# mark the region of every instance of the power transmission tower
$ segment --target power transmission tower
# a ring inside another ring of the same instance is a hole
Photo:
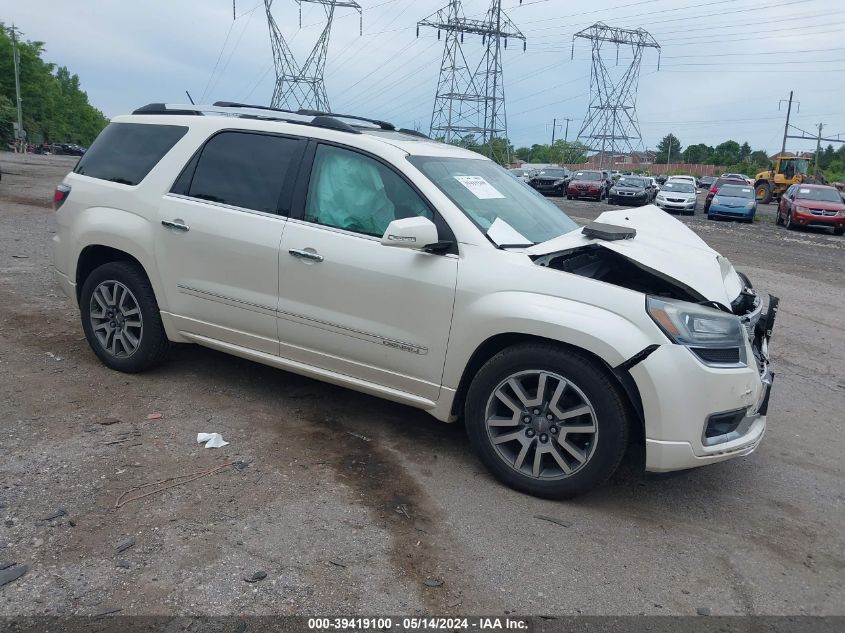
[[[474,143],[480,138],[481,142],[488,145],[488,154],[500,160],[509,160],[509,156],[493,156],[493,138],[507,138],[507,127],[502,62],[502,49],[507,48],[508,38],[521,40],[525,51],[525,37],[502,10],[500,0],[493,0],[483,20],[465,18],[460,0],[450,0],[448,5],[417,23],[417,37],[420,27],[436,28],[440,40],[441,31],[447,32],[429,134],[447,142],[460,141],[470,135]],[[481,35],[484,51],[480,60],[474,67],[468,62],[463,49],[464,34]]]
[[[633,152],[641,147],[642,139],[636,112],[636,103],[640,69],[643,53],[646,48],[658,49],[658,71],[660,46],[648,32],[641,28],[634,30],[611,27],[599,22],[573,35],[572,55],[574,59],[575,37],[590,40],[592,51],[592,63],[590,85],[590,103],[587,115],[578,134],[578,139],[587,141],[592,150],[600,151],[599,166],[603,167],[608,153],[612,156],[621,151]],[[632,55],[630,62],[621,74],[615,72],[616,80],[608,70],[603,53],[604,44],[616,44],[616,65],[619,65],[619,49],[629,47]]]
[[[271,39],[276,77],[275,85],[270,106],[295,110],[304,109],[331,112],[324,84],[324,71],[330,34],[336,8],[353,8],[359,13],[359,32],[362,28],[362,8],[355,0],[295,0],[299,6],[301,28],[301,19],[302,3],[322,4],[326,17],[326,23],[317,41],[306,60],[300,67],[274,19],[271,10],[273,0],[264,0],[265,8]]]

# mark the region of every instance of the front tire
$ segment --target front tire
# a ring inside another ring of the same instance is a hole
[[[785,226],[787,230],[795,231],[796,226],[793,222],[791,216],[791,212],[787,212],[787,215],[785,221]]]
[[[80,297],[80,308],[83,330],[91,348],[103,363],[112,369],[128,373],[136,373],[150,369],[163,362],[169,349],[169,343],[162,323],[159,309],[152,287],[142,268],[135,263],[124,261],[108,262],[95,269],[84,282]]]
[[[604,483],[617,469],[627,445],[630,422],[628,410],[617,386],[598,364],[581,353],[550,344],[530,343],[507,348],[489,360],[476,375],[469,389],[465,406],[465,420],[470,442],[483,463],[499,481],[517,490],[540,497],[562,499],[583,494]]]
[[[841,226],[843,227],[835,227],[833,230],[833,234],[837,236],[841,236],[845,234],[845,226]]]

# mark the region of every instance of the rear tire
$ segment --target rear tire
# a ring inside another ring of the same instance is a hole
[[[170,345],[164,329],[158,305],[151,285],[143,269],[135,263],[124,261],[108,262],[95,269],[85,280],[80,296],[80,308],[83,330],[91,348],[103,363],[111,369],[128,373],[136,373],[148,370],[162,363],[166,358]]]
[[[628,409],[618,387],[597,363],[581,353],[551,344],[529,343],[509,347],[489,360],[476,375],[470,387],[465,405],[465,420],[470,442],[483,463],[499,481],[517,490],[540,497],[562,499],[583,494],[604,483],[616,470],[626,449],[630,424]]]
[[[776,215],[776,225],[781,227],[784,223],[780,213],[779,209]]]

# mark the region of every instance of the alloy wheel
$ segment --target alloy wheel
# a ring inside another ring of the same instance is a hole
[[[89,316],[93,333],[103,349],[113,356],[120,358],[131,357],[137,350],[143,337],[143,320],[139,304],[135,296],[128,287],[119,281],[109,280],[100,283],[92,293],[89,306]]]
[[[598,429],[595,411],[587,396],[574,384],[560,375],[545,370],[528,370],[511,375],[499,384],[488,399],[485,411],[485,420],[488,437],[500,459],[511,468],[523,475],[542,480],[556,480],[568,477],[585,466],[594,453],[598,437]]]

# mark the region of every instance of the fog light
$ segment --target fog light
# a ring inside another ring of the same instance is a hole
[[[745,417],[746,409],[742,408],[737,410],[723,413],[714,414],[709,416],[705,430],[705,438],[711,438],[728,434],[734,432]]]

